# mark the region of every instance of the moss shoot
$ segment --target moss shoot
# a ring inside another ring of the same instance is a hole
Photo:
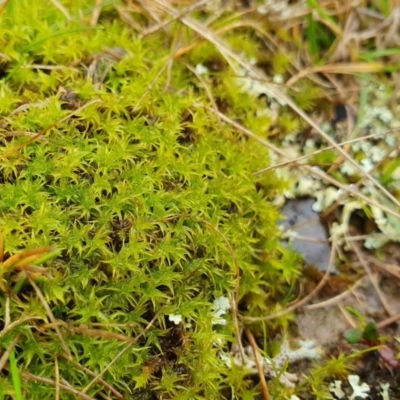
[[[0,353],[14,347],[24,398],[44,400],[58,398],[185,399],[255,399],[261,392],[259,385],[239,367],[228,367],[220,354],[238,341],[239,313],[257,316],[280,309],[299,273],[297,257],[280,244],[277,223],[280,215],[270,201],[285,188],[273,172],[255,176],[251,174],[268,165],[268,150],[221,121],[212,110],[216,108],[263,135],[269,119],[257,117],[257,101],[234,84],[235,75],[211,43],[200,43],[177,59],[172,56],[176,50],[201,39],[178,20],[145,36],[134,27],[146,27],[148,16],[117,1],[108,1],[96,9],[94,1],[64,1],[61,9],[58,2],[23,0],[10,2],[2,12],[0,42],[0,219],[4,248],[0,249],[3,263],[16,254],[26,254],[23,265],[13,262],[13,268],[2,268],[2,293],[0,297]],[[256,52],[251,36],[227,34],[227,39],[236,51]],[[13,397],[16,391],[6,364],[0,374],[0,399]],[[51,246],[51,260],[32,263],[27,251]],[[227,297],[232,307],[218,322],[215,299]],[[265,332],[287,324],[288,316],[254,328]],[[205,65],[208,71],[200,80],[194,69],[198,65]],[[97,10],[101,11],[95,24],[91,22]]]

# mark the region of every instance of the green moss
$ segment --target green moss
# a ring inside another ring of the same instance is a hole
[[[37,294],[27,281],[10,301],[10,321],[38,315],[42,319],[25,321],[0,338],[3,350],[20,334],[15,353],[20,370],[55,381],[55,358],[61,378],[80,391],[94,378],[78,369],[76,361],[96,374],[105,371],[102,377],[127,398],[168,398],[191,399],[254,398],[259,389],[237,369],[229,369],[217,354],[234,340],[234,322],[230,316],[225,326],[212,325],[214,299],[222,294],[232,299],[237,283],[236,263],[240,270],[240,305],[249,315],[280,308],[279,302],[298,276],[298,261],[279,244],[277,225],[279,214],[270,201],[284,186],[272,173],[255,177],[251,174],[268,164],[268,152],[257,143],[244,137],[219,121],[210,110],[211,103],[195,76],[176,60],[169,72],[161,72],[169,58],[173,41],[161,31],[139,40],[136,33],[112,16],[115,10],[110,6],[104,8],[98,25],[92,29],[88,24],[93,2],[66,2],[71,18],[69,22],[58,9],[42,1],[13,1],[13,8],[1,22],[0,45],[10,60],[1,65],[0,110],[2,131],[0,169],[0,219],[7,257],[22,250],[51,245],[61,253],[56,259],[45,264],[51,276],[40,276],[37,283],[56,319],[72,359],[66,358],[66,350]],[[212,86],[213,96],[225,105],[227,114],[253,127],[257,126],[255,102],[235,87],[227,69]],[[30,399],[53,399],[55,393],[48,385],[22,375],[23,389]],[[8,155],[29,138],[25,135],[39,132],[57,122],[43,137]],[[0,398],[4,398],[13,391],[9,376],[3,374],[0,378]],[[208,52],[187,55],[203,63],[220,55],[208,44]],[[96,398],[109,391],[96,381],[86,392]],[[122,59],[108,59],[106,49],[123,48]],[[178,328],[167,319],[170,314],[181,314],[185,322]],[[140,339],[128,348],[127,342],[104,333]],[[5,322],[6,296],[1,296],[0,319]],[[237,42],[251,49],[251,40],[241,35]],[[15,273],[4,277],[13,290]],[[61,399],[74,398],[62,389]],[[55,68],[45,70],[34,63]],[[85,107],[89,100],[98,101]],[[123,348],[127,351],[116,359]]]

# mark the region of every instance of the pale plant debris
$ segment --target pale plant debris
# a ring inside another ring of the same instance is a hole
[[[288,363],[289,365],[300,360],[321,360],[323,353],[322,349],[316,345],[316,343],[310,340],[304,341],[299,340],[299,347],[295,349],[291,349],[288,339],[284,339],[282,343],[278,354],[271,359],[263,356],[259,351],[259,358],[261,361],[265,376],[272,378],[278,377],[280,383],[287,387],[294,388],[299,379],[298,374],[283,371],[284,366]],[[234,344],[229,355],[225,353],[220,353],[220,357],[231,367],[231,359],[237,366],[241,366],[251,374],[257,374],[256,363],[253,349],[250,345],[245,347],[245,356],[243,360],[240,354],[238,347]]]

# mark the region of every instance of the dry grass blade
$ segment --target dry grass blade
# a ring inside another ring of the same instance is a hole
[[[44,319],[42,317],[34,316],[26,316],[26,317],[18,319],[11,323],[7,324],[6,323],[4,327],[0,333],[0,338],[4,336],[5,334],[13,329],[18,326],[28,321],[33,320],[40,320]]]
[[[22,252],[9,257],[6,261],[2,263],[2,269],[5,270],[16,267],[22,267],[27,264],[31,263],[40,258],[43,254],[51,252],[53,250],[49,245],[44,247],[31,250],[26,250]]]
[[[345,63],[341,64],[331,64],[309,68],[303,70],[289,79],[286,83],[287,88],[293,85],[299,80],[308,76],[316,73],[333,74],[353,74],[362,73],[381,72],[385,70],[385,66],[380,63]]]
[[[55,377],[55,400],[59,400],[60,398],[60,376],[58,362],[58,357],[55,357],[54,361]]]
[[[37,136],[37,133],[33,132],[23,131],[11,131],[9,132],[5,132],[5,136],[10,137],[23,136],[32,137],[30,138]],[[48,139],[44,137],[38,137],[37,140],[39,140],[43,142],[48,142]]]
[[[168,20],[159,22],[146,30],[146,31],[142,33],[142,37],[145,37],[154,33],[160,29],[162,29],[175,20],[176,20],[184,16],[210,2],[208,1],[210,0],[204,0],[194,4],[179,12],[179,14],[172,18]]]
[[[103,1],[104,0],[96,0],[95,5],[90,22],[90,26],[92,26],[92,27],[97,25],[101,13],[101,9]]]
[[[67,9],[57,0],[50,0],[53,5],[60,11],[63,13],[67,20],[71,20],[71,17]]]
[[[379,169],[390,156],[393,152],[397,150],[400,145],[400,143],[396,143],[396,144],[385,151],[385,154],[381,160],[377,163],[374,166],[369,172],[369,174],[372,174]],[[334,204],[332,204],[329,208],[324,211],[324,215],[328,215],[341,204],[342,204],[345,199],[345,198],[349,196],[349,192],[348,192],[346,193],[345,193],[336,200]],[[354,185],[359,191],[361,187],[367,176],[363,176]],[[351,239],[354,240],[354,238]]]
[[[74,327],[69,325],[65,325],[68,330],[73,333],[80,334],[88,336],[96,337],[104,339],[108,339],[120,341],[132,344],[135,344],[138,340],[125,335],[103,330],[95,329],[90,329],[84,326]]]
[[[9,359],[10,354],[13,350],[17,344],[21,336],[21,334],[18,334],[7,348],[5,352],[3,354],[0,359],[0,372],[2,371],[6,364],[8,359]]]
[[[358,326],[358,322],[356,319],[343,305],[339,304],[338,307],[340,310],[343,316],[349,325],[354,329],[356,329]]]
[[[249,77],[261,81],[268,86],[271,93],[281,104],[286,104],[301,117],[328,143],[363,176],[365,176],[378,188],[398,207],[400,207],[400,202],[393,196],[375,179],[369,174],[365,172],[355,160],[350,156],[328,135],[319,127],[310,116],[297,106],[291,98],[281,91],[277,89],[276,85],[269,83],[262,74],[247,61],[233,51],[221,38],[217,37],[215,33],[206,26],[189,17],[180,18],[179,13],[174,8],[159,0],[153,1],[162,9],[172,17],[180,19],[181,22],[214,45],[220,52],[235,71],[237,71],[239,66],[249,73]],[[237,74],[241,75],[240,70]]]
[[[4,259],[4,244],[2,232],[0,229],[0,262],[2,263]]]
[[[123,21],[136,31],[141,32],[142,28],[140,24],[129,14],[128,9],[129,8],[122,6],[116,5],[114,6],[118,14],[122,21]]]
[[[67,69],[71,71],[79,72],[79,70],[78,69],[71,66],[61,65],[47,65],[32,63],[34,64],[30,64],[24,65],[23,69],[24,68],[29,69],[48,70],[48,71],[59,70],[61,71]]]
[[[374,264],[375,266],[386,273],[396,277],[396,278],[400,279],[400,270],[398,265],[380,261],[380,260],[375,257],[367,256],[367,260]]]
[[[12,0],[5,0],[0,6],[0,15],[4,12],[11,1]]]
[[[10,298],[7,294],[6,296],[5,312],[4,321],[4,325],[3,329],[0,333],[0,337],[2,336],[11,322],[10,311]]]
[[[338,181],[322,171],[321,169],[303,164],[302,163],[301,167],[306,169],[310,174],[319,177],[325,181],[343,190],[353,196],[360,199],[365,201],[366,203],[376,207],[380,209],[388,214],[400,219],[400,214],[393,210],[377,202],[372,200],[358,191],[354,188],[348,185],[343,184]],[[228,117],[224,114],[219,112],[218,114],[222,121],[226,122],[233,127],[247,136],[252,138],[256,140],[260,143],[267,147],[271,150],[285,158],[289,158],[285,152],[277,147],[268,142],[267,140],[260,138],[251,131]],[[213,108],[209,110],[213,113]]]

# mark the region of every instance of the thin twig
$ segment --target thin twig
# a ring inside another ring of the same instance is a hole
[[[310,165],[302,164],[300,166],[306,169],[309,173],[318,177],[347,192],[355,197],[357,197],[363,200],[367,203],[380,209],[388,214],[392,215],[400,219],[400,214],[385,206],[384,206],[378,202],[372,200],[363,194],[359,191],[355,190],[352,186],[343,184],[338,181],[327,174],[319,168],[308,166]],[[288,159],[289,157],[284,151],[273,145],[266,140],[257,136],[250,130],[244,127],[240,124],[228,117],[224,114],[218,111],[218,114],[222,120],[226,122],[233,127],[247,136],[254,139],[276,153]],[[210,112],[214,112],[213,108],[209,108]]]
[[[55,370],[55,400],[59,400],[60,398],[60,378],[58,362],[58,357],[56,356],[54,360],[55,364],[54,366]]]
[[[56,386],[56,382],[53,380],[48,378],[40,377],[42,376],[37,376],[25,371],[21,373],[22,378],[29,381],[35,381],[39,382],[44,383],[51,386]],[[76,389],[69,384],[64,381],[64,383],[59,383],[59,387],[65,391],[73,394],[83,399],[84,400],[95,400],[95,399]]]
[[[7,157],[22,149],[23,148],[36,140],[61,123],[67,120],[73,116],[80,111],[81,111],[91,105],[101,101],[100,99],[95,99],[88,102],[82,106],[50,125],[46,128],[41,131],[33,137],[12,149],[5,153],[0,155],[0,159],[6,158]]]
[[[254,359],[256,364],[260,381],[262,393],[264,400],[270,400],[270,398],[267,384],[265,379],[264,372],[259,355],[259,350],[253,335],[249,329],[245,329],[245,332],[248,340],[253,350]]]
[[[386,312],[389,316],[392,316],[393,314],[386,299],[379,286],[369,267],[357,245],[353,244],[354,243],[349,243],[352,249],[356,255],[367,274],[380,300]]]
[[[214,109],[214,112],[218,120],[219,125],[222,126],[221,121],[218,114],[218,107],[214,98],[212,94],[212,92],[209,86],[203,77],[197,73],[195,69],[188,64],[187,63],[183,63],[196,77],[200,82],[204,88],[205,91]]]
[[[395,145],[386,150],[385,155],[379,162],[375,164],[371,171],[369,171],[369,174],[373,174],[375,171],[379,171],[379,169],[381,166],[390,155],[393,152],[399,147],[400,143],[396,143]],[[323,215],[328,215],[334,211],[339,205],[343,203],[345,199],[349,196],[348,192],[341,194],[341,196],[337,199],[336,200],[334,204],[333,204],[325,210],[324,211]],[[355,187],[359,189],[366,178],[366,174],[354,184]],[[363,139],[367,137],[365,137],[360,138]]]
[[[266,167],[253,173],[252,175],[258,175],[264,173],[268,171],[292,164],[297,164],[301,161],[329,150],[331,150],[335,147],[331,146],[328,146],[323,148],[296,158]],[[339,146],[344,146],[358,142],[376,138],[382,136],[386,135],[389,133],[394,132],[400,130],[400,128],[395,128],[390,130],[383,132],[364,136],[346,141],[338,143]],[[290,156],[286,157],[287,158]]]
[[[266,321],[278,318],[283,316],[297,309],[301,306],[306,303],[318,293],[327,282],[329,280],[330,272],[333,270],[336,253],[336,243],[333,239],[332,244],[332,249],[331,253],[328,267],[323,277],[316,287],[307,295],[302,299],[291,306],[281,311],[274,314],[269,315],[262,317],[251,317],[239,315],[240,318],[245,322],[250,323],[257,322]]]
[[[135,113],[139,108],[139,107],[145,98],[152,89],[153,88],[155,84],[161,76],[164,71],[167,67],[168,66],[168,62],[165,62],[163,66],[157,74],[155,78],[153,80],[139,99],[135,105],[132,111],[132,113]]]
[[[389,325],[399,320],[400,320],[400,313],[397,313],[386,319],[382,321],[377,324],[377,328],[381,329],[384,328]]]
[[[96,329],[90,329],[85,326],[74,327],[67,324],[66,327],[69,331],[76,334],[80,334],[88,336],[97,337],[104,339],[116,340],[119,341],[134,344],[137,342],[136,338],[132,338],[128,336],[121,334],[104,330]]]
[[[41,291],[31,277],[29,273],[25,273],[30,283],[33,287],[34,288],[37,295],[45,309],[48,316],[53,323],[56,323],[57,321],[52,312]],[[70,351],[64,339],[58,326],[55,326],[54,328],[58,336],[63,347],[65,352],[69,355],[70,359],[72,359],[72,356]]]
[[[349,289],[336,296],[333,297],[325,301],[320,302],[315,304],[306,305],[302,308],[305,310],[313,310],[321,308],[324,308],[332,306],[336,304],[348,296],[351,295],[354,290],[358,287],[365,281],[365,277],[363,277],[355,282]]]
[[[121,400],[125,400],[125,397],[102,378],[97,378],[97,381],[101,384],[117,398]],[[72,362],[75,366],[89,375],[93,377],[97,376],[98,375],[86,367],[77,362],[73,360],[69,360],[67,355],[63,354],[62,355],[63,357],[70,362]]]
[[[245,353],[241,341],[241,337],[238,319],[238,304],[240,296],[240,269],[238,261],[235,253],[231,245],[227,239],[220,230],[208,222],[204,220],[198,218],[198,220],[208,226],[222,238],[226,245],[234,263],[235,269],[235,292],[231,299],[231,304],[233,321],[234,325],[236,339],[239,347],[243,363],[245,359]]]
[[[130,343],[115,356],[113,360],[98,374],[95,377],[83,390],[83,393],[87,392],[88,389],[102,377],[107,370],[111,368],[111,367],[126,351],[132,347],[134,343]],[[162,310],[162,307],[155,315],[145,328],[135,339],[136,343],[138,341],[140,337],[144,335],[150,328],[158,317]]]

